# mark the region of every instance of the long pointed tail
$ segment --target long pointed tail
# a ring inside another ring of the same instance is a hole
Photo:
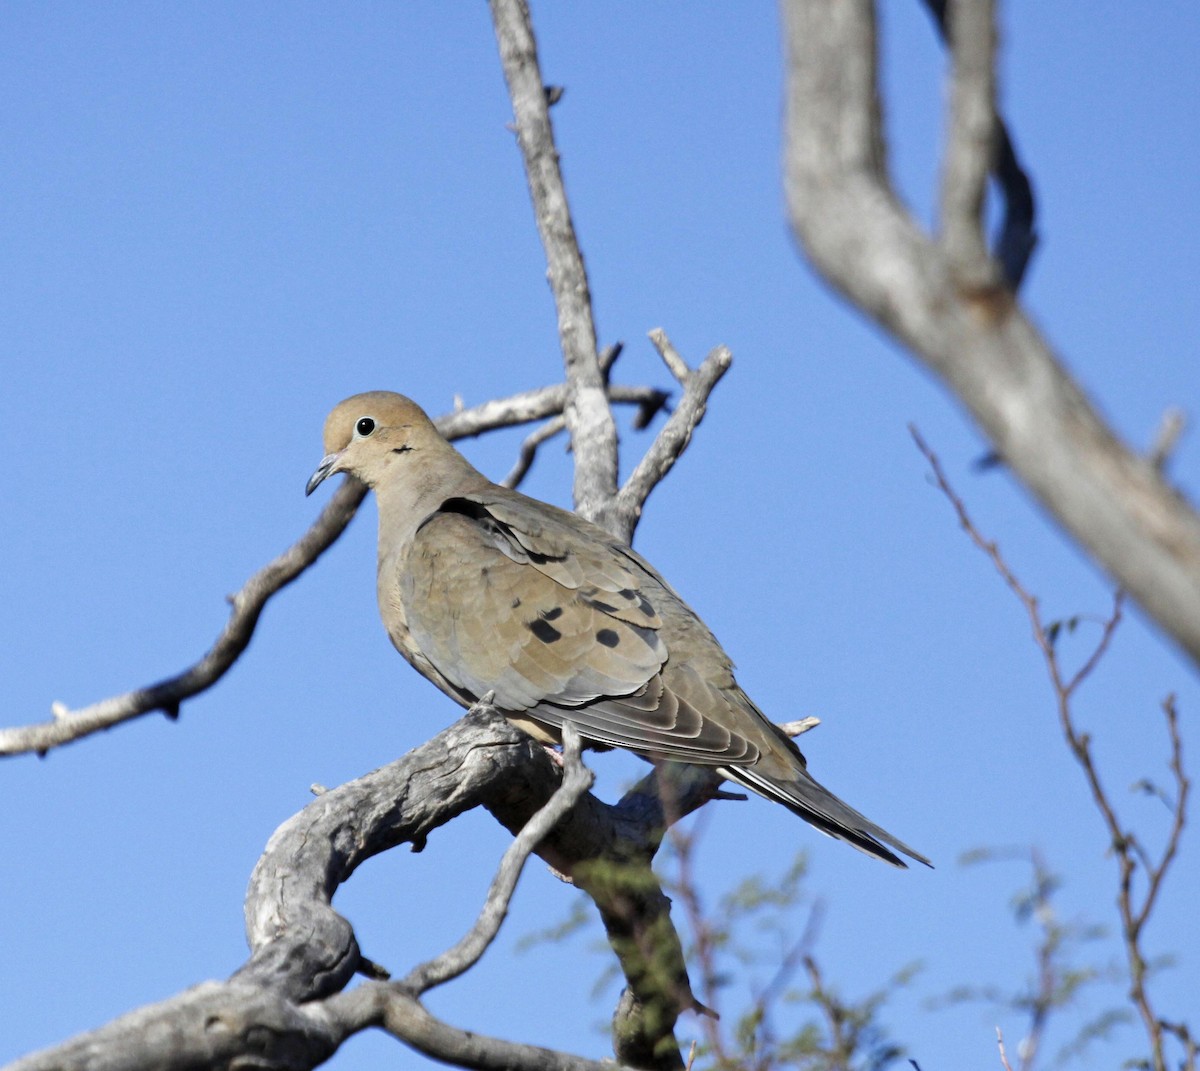
[[[802,769],[793,770],[790,779],[772,777],[752,766],[731,766],[718,769],[723,776],[771,800],[781,803],[825,834],[844,841],[864,852],[903,869],[908,865],[884,845],[889,845],[917,862],[933,867],[928,859],[874,823],[832,794]]]

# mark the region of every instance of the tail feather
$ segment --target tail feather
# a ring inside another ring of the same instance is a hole
[[[917,862],[933,867],[928,859],[874,823],[832,794],[802,769],[794,771],[792,778],[785,780],[772,777],[751,766],[729,766],[718,769],[723,776],[769,799],[783,804],[826,835],[845,841],[863,852],[901,868],[908,865],[884,845],[889,845]]]

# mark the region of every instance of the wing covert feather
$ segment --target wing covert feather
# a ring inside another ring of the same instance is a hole
[[[573,707],[606,696],[622,696],[635,692],[656,676],[668,654],[656,629],[615,616],[593,585],[565,587],[532,561],[514,560],[504,535],[460,513],[435,513],[416,534],[402,573],[402,595],[410,629],[420,650],[446,679],[478,696],[494,689],[500,709],[522,711],[547,701]]]
[[[728,726],[741,724],[748,712],[769,725],[733,680],[731,664],[707,629],[641,557],[574,515],[493,495],[475,494],[452,500],[419,527],[401,571],[401,596],[414,640],[425,657],[448,682],[475,697],[494,690],[499,709],[526,713],[555,727],[569,719],[586,736],[598,742],[629,748],[651,757],[674,758],[714,765],[743,765],[758,761],[760,746]],[[669,658],[674,647],[688,652],[687,660]]]

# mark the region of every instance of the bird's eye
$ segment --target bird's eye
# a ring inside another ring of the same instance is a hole
[[[374,419],[367,417],[360,418],[356,425],[356,432],[361,436],[369,436],[375,429],[376,425]]]

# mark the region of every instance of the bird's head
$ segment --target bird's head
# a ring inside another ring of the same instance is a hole
[[[327,417],[324,427],[324,456],[305,486],[308,495],[328,477],[336,473],[348,474],[374,488],[392,466],[403,458],[410,466],[416,459],[415,455],[436,444],[444,447],[445,443],[423,410],[408,398],[392,392],[374,391],[355,395],[339,403]]]

